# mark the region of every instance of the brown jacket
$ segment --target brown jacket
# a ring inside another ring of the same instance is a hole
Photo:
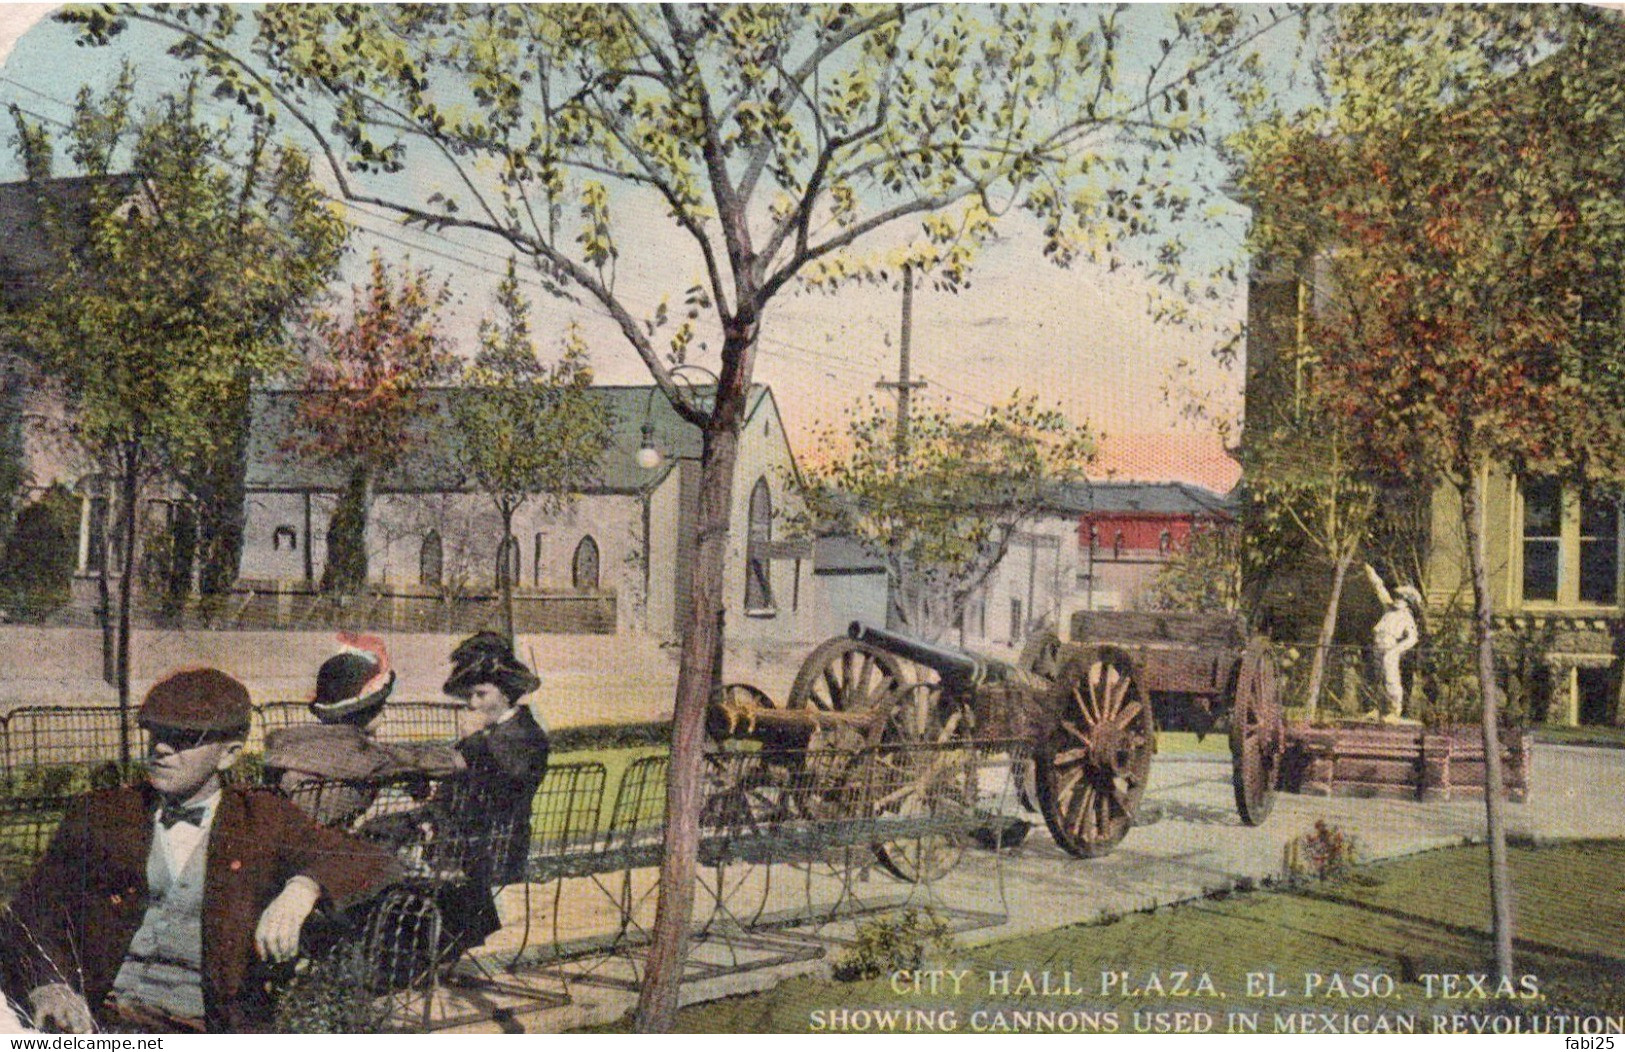
[[[264,1030],[271,1008],[254,946],[254,933],[261,912],[294,875],[307,874],[323,888],[320,908],[344,909],[398,878],[399,867],[387,853],[338,831],[319,827],[289,802],[271,792],[228,786],[224,791],[210,832],[204,890],[203,973],[208,1030],[217,1032]],[[12,903],[8,949],[19,993],[48,982],[68,982],[80,991],[94,1010],[106,998],[144,914],[148,892],[146,875],[157,797],[149,785],[91,793],[71,804],[47,851]]]
[[[461,756],[447,743],[382,743],[356,726],[344,724],[310,724],[279,729],[266,737],[264,762],[268,778],[322,825],[345,825],[366,811],[377,796],[379,783],[409,775],[439,778],[459,772],[465,767]]]

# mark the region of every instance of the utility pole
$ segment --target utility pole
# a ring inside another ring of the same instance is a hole
[[[897,460],[900,465],[908,455],[911,393],[913,389],[926,387],[925,381],[911,381],[910,360],[912,317],[912,265],[905,265],[903,271],[903,292],[898,380],[894,382],[880,381],[875,386],[884,389],[896,388],[898,401],[897,412],[896,449]]]

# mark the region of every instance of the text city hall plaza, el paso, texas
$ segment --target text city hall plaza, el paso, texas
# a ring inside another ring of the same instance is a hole
[[[1625,25],[1612,7],[1561,5],[272,5],[0,5],[0,96],[10,120],[0,179],[0,1029],[63,1043],[216,1034],[675,1032],[857,1034],[1536,1034],[1603,1051],[1625,1034],[1625,284]]]

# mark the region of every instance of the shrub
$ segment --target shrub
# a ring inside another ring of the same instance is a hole
[[[14,620],[40,621],[68,602],[77,553],[75,542],[78,519],[78,503],[62,486],[52,488],[43,498],[21,509],[0,558],[0,607]]]
[[[917,970],[930,958],[952,952],[953,940],[946,924],[932,909],[911,907],[893,915],[881,917],[858,924],[854,944],[833,963],[832,975],[837,981],[848,982],[877,978],[896,972]]]
[[[1290,881],[1302,881],[1311,877],[1322,881],[1345,874],[1356,862],[1358,856],[1357,839],[1323,820],[1317,820],[1312,831],[1293,838],[1285,846],[1283,852],[1283,874]]]
[[[388,1003],[372,993],[371,972],[362,951],[362,944],[357,940],[337,943],[318,956],[301,959],[290,976],[274,986],[275,1007],[273,1033],[377,1033],[388,1023]]]

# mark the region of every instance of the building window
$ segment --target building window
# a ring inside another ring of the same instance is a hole
[[[520,551],[517,538],[510,534],[503,542],[498,552],[496,586],[500,589],[505,585],[510,588],[518,586],[520,577]]]
[[[1562,486],[1556,479],[1533,479],[1525,481],[1523,488],[1523,581],[1522,592],[1524,600],[1540,600],[1555,601],[1558,597],[1558,576],[1562,514]]]
[[[1612,604],[1616,601],[1618,569],[1619,518],[1617,502],[1611,497],[1603,498],[1586,492],[1581,498],[1579,548],[1579,598],[1582,603]]]
[[[537,532],[533,537],[533,587],[539,590],[542,586],[541,571],[544,562],[543,555],[543,533]]]
[[[1114,560],[1121,559],[1124,548],[1125,540],[1123,532],[1120,530],[1115,532],[1113,540],[1112,551],[1112,557]]]
[[[443,578],[443,546],[440,534],[435,530],[431,530],[424,536],[420,549],[420,585],[428,587],[438,588],[442,586]]]
[[[1525,601],[1612,606],[1618,602],[1620,524],[1619,505],[1616,495],[1565,487],[1555,478],[1524,479],[1521,485],[1522,508],[1521,513],[1522,597]]]
[[[578,591],[596,591],[599,587],[599,549],[594,539],[589,535],[582,538],[575,550],[572,560],[572,587]]]
[[[1158,545],[1159,555],[1163,557],[1170,556],[1172,549],[1172,537],[1171,532],[1167,530],[1162,530],[1159,536]]]
[[[274,529],[272,538],[273,544],[273,551],[298,551],[298,537],[297,532],[293,526],[285,525],[279,525]]]
[[[771,614],[775,608],[772,587],[769,551],[771,543],[772,511],[772,497],[765,478],[759,478],[750,495],[746,560],[746,572],[745,609],[746,613]]]
[[[1022,601],[1018,598],[1010,598],[1010,621],[1009,638],[1011,643],[1019,642],[1023,637]]]

